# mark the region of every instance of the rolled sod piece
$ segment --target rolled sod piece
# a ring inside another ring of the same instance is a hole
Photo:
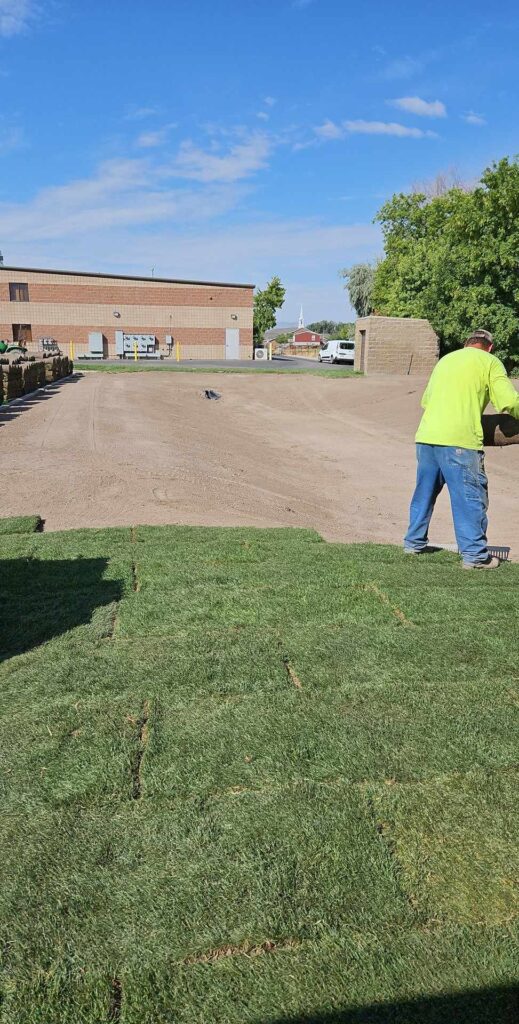
[[[514,444],[519,444],[519,420],[507,414],[488,414],[482,416],[482,421],[485,446],[506,446]]]

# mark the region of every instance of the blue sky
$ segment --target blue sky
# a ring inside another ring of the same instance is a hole
[[[519,152],[517,107],[518,93],[519,12],[516,4],[435,0],[418,4],[367,0],[361,5],[335,0],[118,0],[0,0],[0,246],[7,264],[107,271],[162,276],[254,282],[261,286],[276,272],[288,288],[280,323],[295,319],[303,302],[306,320],[348,317],[349,311],[337,268],[381,253],[380,235],[372,217],[387,197],[454,166],[463,179],[473,180],[492,160]]]

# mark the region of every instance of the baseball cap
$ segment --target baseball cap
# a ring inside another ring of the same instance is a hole
[[[493,338],[492,334],[488,331],[483,329],[478,329],[471,334],[466,343],[473,342],[482,342],[486,344],[493,344]]]

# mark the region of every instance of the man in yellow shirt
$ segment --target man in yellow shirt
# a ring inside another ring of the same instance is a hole
[[[422,398],[423,416],[416,435],[417,463],[417,482],[410,509],[410,525],[404,541],[404,550],[412,555],[424,552],[428,546],[428,530],[437,497],[446,483],[448,488],[457,543],[466,569],[499,567],[499,559],[489,556],[487,540],[488,483],[484,467],[482,413],[490,400],[498,413],[507,412],[519,420],[519,395],[507,377],[506,371],[501,361],[491,354],[493,339],[489,331],[477,330],[468,338],[463,349],[457,350],[443,357],[434,369]]]

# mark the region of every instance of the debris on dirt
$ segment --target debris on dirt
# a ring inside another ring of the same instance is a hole
[[[208,399],[212,399],[217,400],[221,398],[221,394],[212,389],[204,389],[205,397]]]

